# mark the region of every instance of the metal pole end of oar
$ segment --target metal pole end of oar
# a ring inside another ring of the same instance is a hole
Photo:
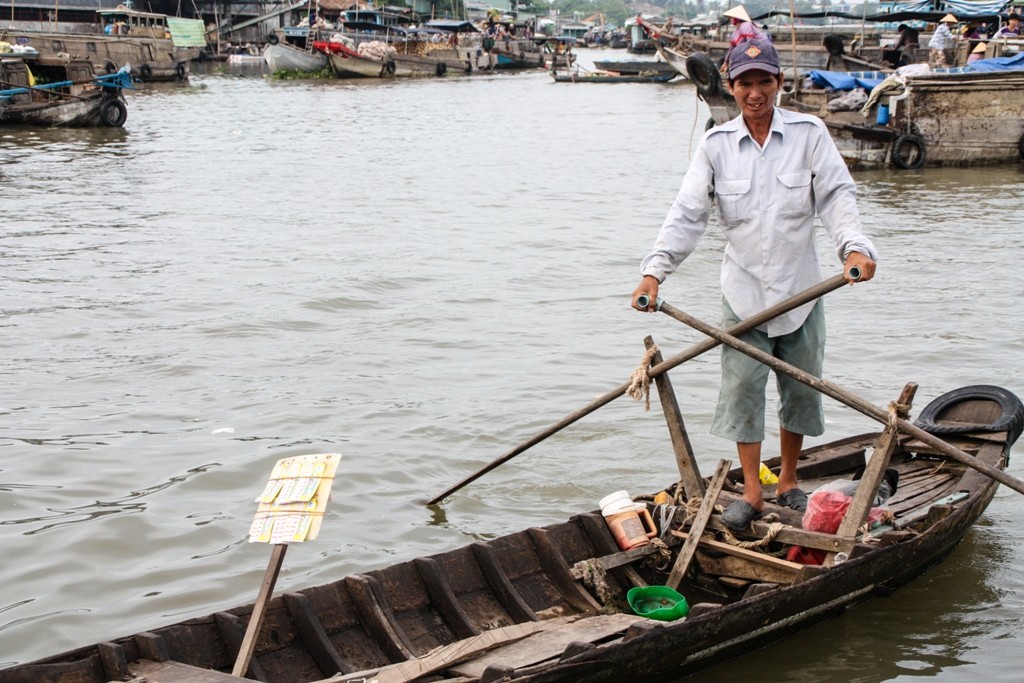
[[[635,303],[638,308],[642,310],[647,310],[650,304],[650,297],[646,294],[641,294],[636,297]],[[661,309],[662,304],[662,300],[659,296],[656,301],[655,310],[657,311]]]
[[[862,272],[859,266],[851,266],[848,271],[849,278],[855,282],[861,280],[862,276]]]

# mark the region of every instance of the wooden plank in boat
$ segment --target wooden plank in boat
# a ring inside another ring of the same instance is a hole
[[[630,614],[611,614],[584,618],[572,623],[561,625],[549,630],[545,630],[525,639],[490,652],[479,658],[448,668],[452,672],[460,676],[479,677],[489,665],[499,665],[516,668],[533,665],[552,658],[560,656],[569,644],[575,642],[596,642],[623,633],[635,622],[660,626],[667,622],[658,622]]]
[[[420,657],[386,667],[333,677],[325,680],[340,683],[372,680],[378,683],[404,683],[441,670],[500,646],[507,645],[542,631],[554,629],[577,620],[577,615],[542,621],[532,621],[501,627],[436,648]]]
[[[766,566],[777,572],[781,572],[792,579],[792,575],[799,571],[804,565],[725,543],[707,539],[700,539],[698,545],[700,549],[711,550],[727,555],[739,558],[750,563]],[[681,538],[687,539],[690,535],[685,532],[673,531],[672,534]],[[743,577],[747,578],[758,578],[756,577]]]
[[[161,662],[146,660],[142,660],[129,666],[132,674],[148,683],[238,683],[249,680],[213,670],[199,668],[173,661]]]
[[[713,556],[698,550],[697,561],[702,572],[721,577],[730,577],[748,580],[761,583],[775,583],[783,585],[789,585],[795,583],[800,569],[780,568],[769,565],[757,564],[746,559],[729,555]],[[797,565],[791,562],[802,569],[805,565]]]

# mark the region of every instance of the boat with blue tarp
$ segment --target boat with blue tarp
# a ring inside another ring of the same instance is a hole
[[[0,126],[21,125],[48,127],[122,127],[127,119],[127,108],[123,94],[123,89],[134,89],[129,65],[114,73],[96,75],[90,62],[83,60],[54,60],[42,59],[30,60],[0,55]]]

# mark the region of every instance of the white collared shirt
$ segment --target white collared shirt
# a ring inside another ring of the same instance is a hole
[[[862,233],[855,197],[855,185],[825,125],[816,117],[775,108],[769,135],[762,148],[754,141],[740,116],[704,134],[651,252],[641,263],[642,273],[663,281],[694,250],[707,225],[712,199],[716,200],[718,223],[727,240],[721,275],[722,292],[735,313],[743,320],[820,283],[821,277],[815,243],[814,217],[817,212],[842,261],[850,251],[858,251],[878,260],[873,245]],[[774,338],[799,329],[814,306],[813,301],[759,327]]]

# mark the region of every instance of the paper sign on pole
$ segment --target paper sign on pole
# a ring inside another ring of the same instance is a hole
[[[319,531],[341,455],[334,453],[290,457],[277,461],[264,491],[255,499],[259,506],[249,531],[249,542],[260,542],[278,544],[295,543],[315,539]]]

